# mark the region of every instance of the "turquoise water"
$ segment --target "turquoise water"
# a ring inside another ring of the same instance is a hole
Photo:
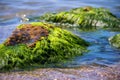
[[[18,25],[24,23],[29,23],[29,21],[23,21],[23,17],[28,18],[39,16],[45,13],[50,12],[58,12],[68,10],[79,7],[86,6],[100,7],[104,7],[110,9],[110,11],[118,17],[120,17],[120,1],[118,0],[44,0],[46,1],[40,0],[0,0],[0,43],[2,43],[7,38],[16,27]],[[87,53],[86,53],[82,56],[78,56],[74,58],[73,58],[72,62],[68,62],[68,63],[64,65],[67,67],[77,67],[83,65],[89,65],[87,64],[94,65],[99,65],[108,66],[112,64],[116,64],[120,62],[120,51],[109,44],[108,38],[120,32],[111,31],[101,30],[85,32],[80,32],[79,30],[75,29],[70,29],[73,33],[83,38],[89,42],[91,43],[91,45],[88,49],[91,51]]]
[[[89,49],[87,50],[91,50],[87,53],[86,53],[82,56],[75,57],[72,61],[72,62],[67,63],[69,64],[65,64],[65,66],[70,67],[78,67],[82,65],[92,65],[107,66],[116,64],[120,62],[120,50],[117,49],[111,46],[108,39],[110,38],[108,37],[114,36],[116,34],[120,33],[120,32],[108,31],[104,30],[100,30],[88,32],[81,32],[78,30],[73,30],[74,33],[79,36],[91,43],[91,46],[87,48]]]

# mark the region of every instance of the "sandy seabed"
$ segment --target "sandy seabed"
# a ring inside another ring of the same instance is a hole
[[[0,80],[120,80],[120,64],[116,64],[118,65],[112,65],[108,67],[92,66],[84,66],[77,68],[43,68],[37,69],[30,71],[24,71],[14,72],[0,73]]]

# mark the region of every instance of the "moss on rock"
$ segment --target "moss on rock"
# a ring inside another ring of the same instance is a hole
[[[27,25],[25,24],[18,26],[10,37],[2,44],[0,44],[0,70],[6,69],[4,70],[11,69],[16,69],[23,68],[26,66],[32,66],[33,64],[37,64],[39,65],[49,63],[54,63],[65,60],[66,59],[70,58],[76,55],[82,55],[82,53],[87,51],[86,47],[89,45],[86,41],[68,31],[58,28],[51,24],[43,23],[39,22],[35,22]],[[29,46],[29,44],[34,44],[34,46]],[[26,37],[26,32],[28,34]],[[37,32],[36,36],[35,33],[35,32]],[[23,37],[24,35],[25,37]],[[32,40],[34,41],[31,41]]]
[[[120,34],[118,34],[114,36],[109,38],[110,43],[112,46],[120,49]]]
[[[76,26],[80,28],[81,29],[92,29],[107,28],[111,28],[113,29],[120,28],[120,20],[115,16],[107,9],[101,8],[95,8],[89,6],[81,8],[76,8],[69,11],[56,13],[49,13],[44,15],[39,18],[36,19],[47,21],[45,22],[52,22],[58,24],[56,25],[65,26],[72,26],[73,28],[73,26],[77,27]]]

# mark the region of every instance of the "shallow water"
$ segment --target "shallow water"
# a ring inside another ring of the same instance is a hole
[[[24,22],[22,19],[22,17],[30,18],[32,17],[39,16],[45,13],[50,12],[56,12],[68,10],[74,8],[85,6],[103,7],[110,9],[110,11],[118,17],[120,17],[120,1],[118,0],[44,0],[46,1],[38,0],[0,0],[0,43],[2,43],[11,33],[16,27],[18,25],[23,23],[27,23],[30,21]],[[120,51],[110,46],[109,41],[108,43],[108,38],[120,32],[108,31],[103,30],[87,32],[81,32],[78,30],[71,30],[72,32],[81,37],[92,43],[92,46],[89,47],[90,52],[87,53],[82,56],[78,56],[73,59],[72,62],[68,62],[68,63],[64,65],[67,67],[77,67],[81,65],[89,65],[87,64],[96,65],[101,65],[108,66],[111,64],[118,64],[116,63],[120,62]]]
[[[82,65],[82,66],[85,65],[89,65],[87,64],[92,65],[107,66],[119,63],[120,61],[120,50],[117,49],[111,46],[108,40],[108,38],[118,33],[120,33],[120,32],[116,32],[103,30],[100,30],[88,32],[81,32],[78,30],[74,30],[73,32],[77,35],[81,37],[86,40],[92,44],[92,46],[88,47],[88,50],[91,50],[87,53],[86,53],[82,56],[75,57],[72,61],[72,62],[67,63],[69,64],[65,64],[65,66],[70,67],[78,67]]]

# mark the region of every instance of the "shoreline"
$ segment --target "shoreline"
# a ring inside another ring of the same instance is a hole
[[[120,64],[115,64],[117,65],[112,65],[108,67],[92,66],[86,66],[75,68],[44,68],[36,69],[31,71],[27,71],[13,72],[4,73],[0,73],[0,80],[119,80],[120,78]]]

